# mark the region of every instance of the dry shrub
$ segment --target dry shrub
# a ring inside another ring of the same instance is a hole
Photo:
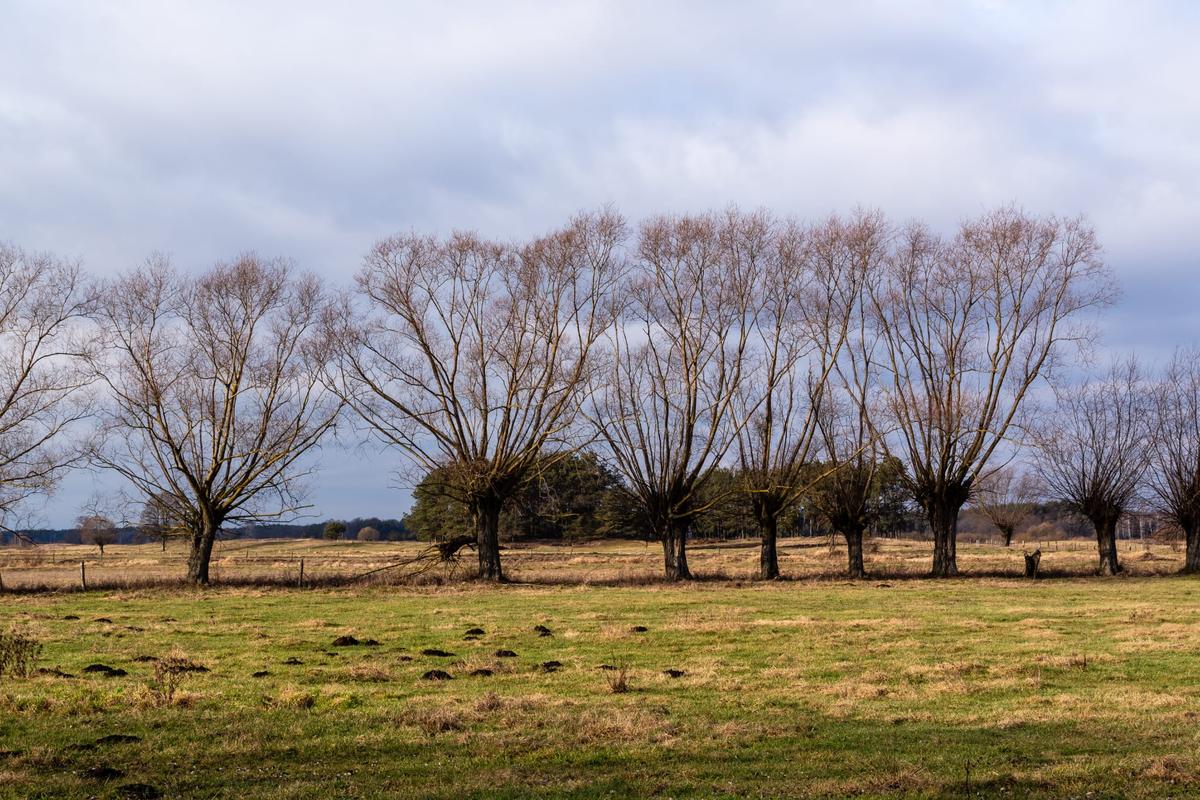
[[[0,634],[0,677],[28,678],[32,674],[43,647],[37,639],[27,632],[15,628]]]
[[[175,704],[178,688],[188,675],[196,669],[196,665],[182,651],[174,650],[155,662],[154,676],[147,688],[153,704],[157,706],[169,706]]]
[[[619,665],[615,670],[607,671],[604,674],[610,693],[617,694],[622,694],[628,692],[629,688],[627,679],[628,673],[628,667],[625,665]]]

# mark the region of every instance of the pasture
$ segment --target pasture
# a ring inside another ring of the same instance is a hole
[[[23,550],[0,551],[7,586],[43,585],[61,571],[64,591],[0,596],[0,630],[21,629],[43,644],[34,675],[0,682],[0,797],[419,797],[423,798],[608,797],[1152,797],[1200,793],[1200,587],[1194,578],[1149,575],[1178,568],[1178,555],[1164,547],[1121,552],[1131,575],[1113,579],[1086,578],[1094,550],[1049,549],[1042,565],[1052,573],[1080,573],[1033,582],[1019,579],[1021,549],[960,545],[960,566],[984,576],[937,581],[909,579],[928,569],[928,547],[891,541],[867,558],[878,577],[857,583],[835,578],[845,554],[822,543],[786,541],[782,568],[799,579],[760,585],[749,580],[755,551],[735,544],[695,548],[694,570],[723,578],[680,585],[657,583],[658,548],[626,543],[511,548],[504,554],[515,584],[495,587],[428,574],[408,585],[390,579],[333,587],[218,585],[207,590],[138,584],[137,575],[178,569],[178,552],[154,555],[155,546],[111,547],[93,574],[115,588],[67,592],[84,548],[47,550],[40,565],[20,562]],[[305,542],[225,543],[217,579],[275,575],[303,553],[319,582],[322,572],[354,574],[412,552],[414,545]]]
[[[298,585],[302,559],[306,585],[460,581],[474,572],[474,553],[465,549],[455,564],[410,563],[429,548],[419,542],[361,542],[312,540],[231,540],[218,541],[213,552],[212,577],[214,584]],[[164,552],[158,543],[107,547],[103,558],[95,546],[57,545],[0,548],[0,579],[8,590],[79,589],[82,563],[89,588],[139,588],[180,584],[185,573],[187,543],[173,540]],[[576,543],[536,542],[505,545],[503,557],[505,574],[516,583],[583,585],[620,585],[656,583],[662,579],[662,549],[657,543],[613,540]],[[1043,550],[1042,572],[1049,576],[1088,576],[1095,571],[1097,557],[1095,541],[1016,542],[1012,547],[959,542],[959,564],[964,575],[1019,578],[1023,573],[1022,551]],[[841,538],[780,538],[780,567],[785,579],[841,579],[846,567],[846,553]],[[752,580],[757,569],[758,539],[751,538],[718,542],[692,542],[687,549],[693,569],[701,579]],[[879,577],[917,578],[929,575],[931,544],[903,539],[872,539],[865,558],[868,572]],[[1123,540],[1118,546],[1123,565],[1131,575],[1174,574],[1184,563],[1182,547]]]

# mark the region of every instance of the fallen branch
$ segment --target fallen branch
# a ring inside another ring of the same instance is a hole
[[[462,536],[447,541],[433,544],[412,558],[375,568],[351,577],[350,581],[356,581],[384,571],[419,565],[419,569],[415,569],[408,577],[412,577],[428,572],[445,563],[458,564],[458,552],[466,547],[475,547],[474,537]]]

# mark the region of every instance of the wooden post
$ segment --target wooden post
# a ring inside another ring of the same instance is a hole
[[[0,593],[1,595],[4,591],[4,586],[2,573],[0,573]]]
[[[86,566],[85,562],[80,561],[80,570],[81,586],[84,591],[88,590],[87,589],[86,572]]]
[[[301,556],[299,566],[299,572],[298,587],[303,587],[304,581],[304,558]]]

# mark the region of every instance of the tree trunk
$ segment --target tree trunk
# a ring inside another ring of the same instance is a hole
[[[501,564],[499,542],[499,520],[501,509],[501,502],[491,499],[477,502],[475,510],[477,552],[478,556],[478,575],[480,579],[500,582],[504,581]]]
[[[1118,574],[1121,570],[1118,559],[1117,543],[1116,536],[1117,519],[1115,516],[1094,522],[1097,535],[1099,555],[1099,574],[1109,576]]]
[[[777,548],[777,518],[772,515],[760,520],[761,543],[759,577],[764,580],[773,580],[779,578],[780,574],[779,570]]]
[[[664,549],[671,547],[673,553],[667,557],[666,566],[666,577],[670,580],[687,580],[692,578],[688,565],[686,550],[686,541],[688,526],[687,522],[675,522],[669,527],[664,543]]]
[[[929,508],[929,519],[934,537],[934,552],[932,577],[952,577],[958,575],[956,559],[956,538],[959,507],[946,503],[940,506],[936,505]]]
[[[1000,528],[1005,548],[1011,546],[1014,533],[1014,527],[1006,525]]]
[[[848,576],[852,578],[866,578],[863,556],[863,544],[864,532],[862,528],[851,528],[842,532],[846,540],[848,551]]]
[[[1195,573],[1200,572],[1200,525],[1194,524],[1184,528],[1186,545],[1185,554],[1185,565],[1183,571],[1186,573]]]
[[[690,580],[692,577],[688,564],[686,547],[687,537],[689,526],[685,523],[678,526],[677,532],[676,555],[676,578],[679,580]]]
[[[660,540],[663,548],[664,558],[664,574],[667,579],[672,580],[675,578],[676,566],[675,537],[669,528],[660,534]]]
[[[209,567],[217,529],[219,525],[212,522],[203,522],[200,529],[192,534],[191,549],[189,554],[187,578],[190,582],[201,585],[207,585],[210,581]]]

